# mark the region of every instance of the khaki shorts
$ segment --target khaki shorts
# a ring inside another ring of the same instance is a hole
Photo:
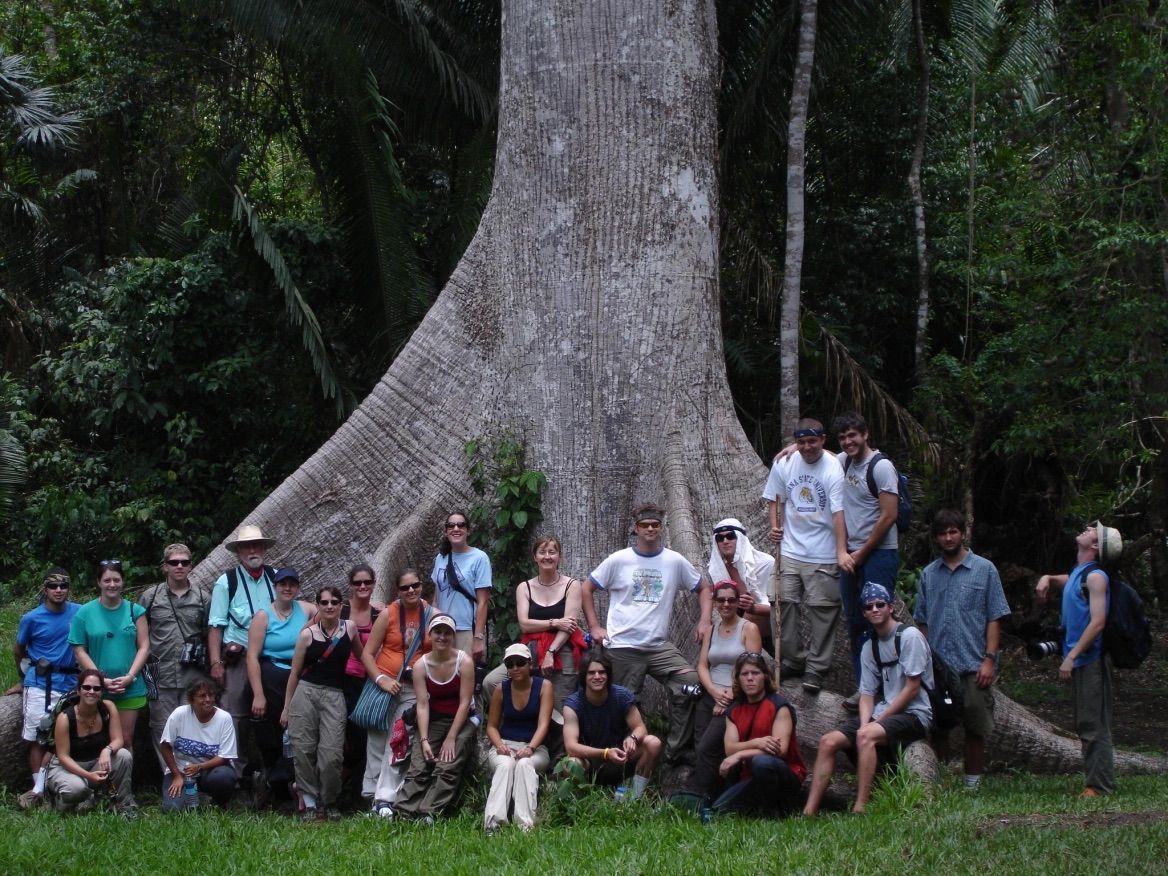
[[[977,673],[966,673],[962,675],[963,703],[962,724],[966,733],[984,738],[990,735],[994,726],[994,703],[993,686],[986,688],[979,688],[976,683]]]

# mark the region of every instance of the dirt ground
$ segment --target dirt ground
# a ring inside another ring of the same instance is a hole
[[[1168,735],[1164,732],[1168,723],[1168,628],[1161,624],[1154,631],[1156,643],[1153,651],[1140,667],[1134,670],[1114,670],[1113,738],[1118,747],[1149,753],[1168,755]],[[1033,662],[1027,658],[1022,640],[1012,635],[1004,634],[1002,668],[999,684],[1004,692],[1046,720],[1065,728],[1071,727],[1070,686],[1058,680],[1059,660],[1056,656]]]

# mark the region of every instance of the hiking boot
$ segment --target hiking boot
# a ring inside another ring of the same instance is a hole
[[[421,826],[430,827],[435,825],[435,818],[431,815],[427,814],[422,817],[417,823]]]
[[[300,812],[299,817],[302,823],[313,823],[323,818],[323,814],[314,806],[310,807],[306,805],[302,812]]]
[[[139,817],[139,810],[136,802],[130,801],[118,807],[117,812],[124,820],[131,822],[136,821]]]
[[[342,813],[336,806],[329,806],[324,809],[324,818],[329,821],[334,822],[340,821],[342,818]]]
[[[807,675],[802,682],[802,687],[805,692],[812,695],[818,695],[822,687],[822,681],[818,676],[812,675]]]
[[[842,704],[844,710],[850,713],[858,713],[860,696],[859,691],[846,698]]]
[[[17,799],[18,804],[20,808],[29,811],[37,809],[44,803],[44,799],[43,795],[32,790],[21,793]]]
[[[1079,794],[1079,798],[1097,798],[1103,796],[1101,793],[1094,788],[1088,786]]]
[[[783,662],[780,665],[780,673],[783,678],[796,677],[802,676],[805,670],[804,666],[797,666]]]

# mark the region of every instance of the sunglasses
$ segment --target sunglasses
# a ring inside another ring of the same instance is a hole
[[[720,604],[727,604],[725,605],[735,604],[739,601],[737,597],[719,597],[714,600],[715,603]]]
[[[109,559],[99,561],[99,567],[103,569],[112,569],[116,571],[121,571],[121,561],[117,559]]]
[[[527,666],[530,661],[519,658],[514,658],[504,661],[505,668],[512,669]]]
[[[721,543],[727,541],[737,541],[737,535],[732,532],[725,532],[723,533],[717,533],[713,536],[716,543]]]
[[[318,604],[323,607],[332,607],[342,605],[341,600],[318,600]]]
[[[165,565],[172,567],[186,567],[190,566],[192,561],[189,559],[169,559],[165,561]]]
[[[45,590],[67,590],[70,588],[70,584],[66,583],[50,583],[45,585]]]
[[[636,524],[638,528],[648,529],[653,530],[660,529],[662,525],[660,521],[641,521]]]
[[[446,522],[443,527],[448,531],[458,529],[469,529],[469,523],[465,521],[460,522]]]
[[[102,685],[93,685],[81,684],[79,686],[80,690],[90,692],[102,692]]]
[[[407,591],[420,590],[423,586],[421,582],[413,582],[415,583],[403,584],[399,585],[398,590],[401,591]]]
[[[375,582],[371,579],[358,579],[351,582],[351,586],[357,587],[366,586],[372,586]]]
[[[877,601],[875,602],[869,603],[864,606],[864,611],[877,610],[881,610],[887,607],[889,603],[882,601]]]

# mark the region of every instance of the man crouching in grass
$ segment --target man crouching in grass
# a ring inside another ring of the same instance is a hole
[[[864,614],[876,633],[871,645],[862,649],[859,714],[821,737],[809,794],[803,813],[809,816],[816,814],[831,778],[837,752],[856,750],[857,796],[852,812],[863,813],[870,797],[880,748],[893,749],[926,737],[933,719],[926,688],[933,685],[931,655],[927,641],[918,629],[899,624],[894,620],[891,594],[882,585],[867,583],[863,589],[861,599]]]
[[[642,795],[651,777],[662,748],[661,740],[648,732],[640,713],[635,695],[629,689],[611,683],[613,664],[604,648],[594,647],[583,661],[579,689],[564,700],[564,718],[563,737],[567,756],[560,766],[561,773],[574,764],[597,784],[617,785],[633,773],[633,785],[628,797],[634,800]]]

